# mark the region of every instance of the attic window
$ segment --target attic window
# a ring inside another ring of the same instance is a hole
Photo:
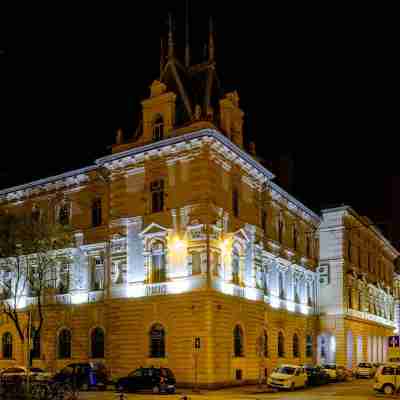
[[[163,139],[164,133],[164,124],[163,119],[161,115],[158,115],[155,119],[153,125],[153,141],[158,141]]]

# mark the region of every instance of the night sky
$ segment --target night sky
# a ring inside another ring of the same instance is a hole
[[[208,16],[214,17],[217,66],[223,88],[227,91],[238,89],[245,116],[246,141],[255,140],[259,154],[276,165],[281,158],[293,160],[293,183],[290,192],[314,210],[343,203],[352,205],[359,213],[369,215],[399,245],[400,212],[398,208],[400,174],[397,161],[398,111],[398,43],[394,10],[338,5],[295,7],[287,2],[278,7],[267,2],[214,1],[190,2],[192,60],[201,61],[208,32]],[[172,11],[175,21],[174,33],[177,51],[183,61],[184,29],[184,0],[137,3],[124,7],[97,6],[92,8],[41,8],[36,4],[0,32],[0,130],[1,136],[0,189],[92,164],[97,158],[110,152],[117,128],[122,127],[128,137],[136,129],[141,101],[148,96],[151,81],[158,78],[160,36],[167,34],[167,14]],[[10,22],[4,12],[0,22]]]

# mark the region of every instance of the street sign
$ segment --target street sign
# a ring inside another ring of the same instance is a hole
[[[400,336],[389,336],[389,340],[388,347],[393,348],[400,347]]]
[[[389,336],[388,339],[388,352],[387,357],[389,361],[393,361],[399,359],[400,357],[400,336],[396,335],[398,336]]]
[[[195,350],[199,350],[201,346],[201,344],[200,337],[195,337],[194,346]]]

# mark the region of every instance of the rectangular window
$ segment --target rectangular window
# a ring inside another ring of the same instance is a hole
[[[264,210],[262,210],[261,213],[261,226],[264,233],[266,233],[267,229],[267,212]]]
[[[348,249],[347,247],[348,253],[348,261],[351,262],[352,262],[352,244],[351,240],[348,240]]]
[[[91,286],[91,290],[95,291],[104,289],[104,258],[101,256],[95,256],[92,262],[92,269]]]
[[[100,198],[96,198],[98,199],[94,199],[92,203],[92,226],[95,227],[102,225],[102,203]]]
[[[234,216],[237,217],[239,216],[239,193],[237,187],[234,187],[232,193],[232,208]]]
[[[151,198],[151,207],[152,213],[155,213],[162,212],[164,208],[164,181],[162,180],[156,180],[158,181],[154,181],[150,184]]]

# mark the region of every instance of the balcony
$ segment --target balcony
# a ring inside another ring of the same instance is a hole
[[[397,327],[396,326],[395,322],[387,319],[380,316],[375,315],[368,312],[351,309],[346,310],[346,315],[350,317],[355,318],[361,319],[373,322],[393,328]]]

